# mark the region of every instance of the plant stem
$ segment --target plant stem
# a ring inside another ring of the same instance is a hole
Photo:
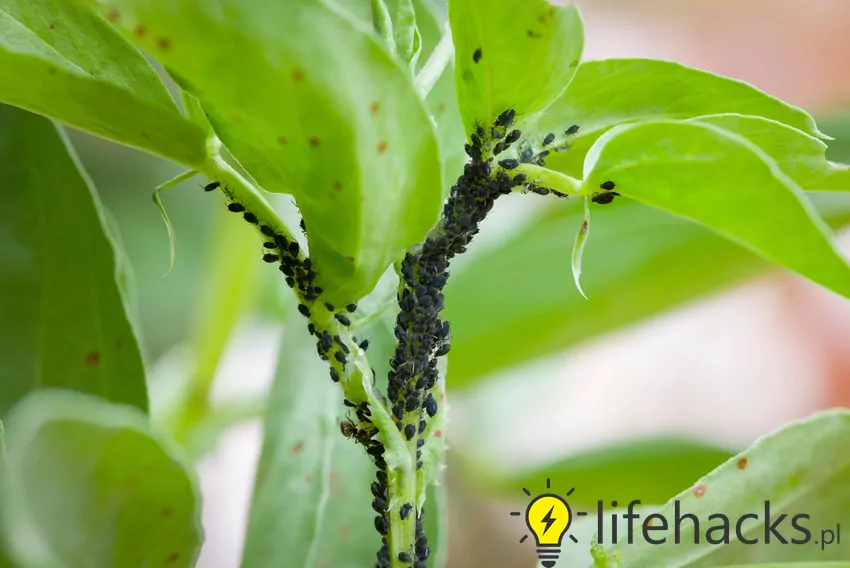
[[[396,51],[392,20],[387,6],[384,0],[371,0],[372,15],[373,21],[373,27],[378,34],[384,41],[388,50],[391,54],[395,55]]]

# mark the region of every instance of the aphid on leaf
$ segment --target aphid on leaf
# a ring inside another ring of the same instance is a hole
[[[403,551],[398,553],[398,557],[399,561],[409,563],[413,562],[410,556],[407,552]]]
[[[434,417],[438,411],[438,406],[436,401],[431,393],[429,393],[425,400],[423,407],[426,411],[430,417]]]
[[[532,160],[533,156],[533,152],[531,148],[527,148],[521,152],[520,161],[523,163],[528,163]]]
[[[515,159],[505,159],[498,162],[501,167],[505,169],[510,170],[516,168],[520,163]]]
[[[263,255],[263,261],[269,263],[277,262],[279,259],[278,255],[268,253]]]
[[[302,315],[306,317],[310,317],[310,312],[307,306],[303,304],[299,304],[297,309]]]
[[[234,202],[227,205],[229,211],[232,212],[237,213],[245,211],[245,209],[243,205]]]
[[[353,313],[357,308],[357,304],[355,303],[351,303],[347,305],[346,308],[349,313]]]
[[[499,126],[508,127],[512,125],[515,118],[516,112],[512,109],[507,109],[500,114],[496,121],[496,125]]]
[[[242,215],[244,219],[251,224],[258,224],[258,219],[255,214],[254,214],[250,212],[246,212]]]
[[[277,248],[277,247],[276,243],[272,242],[264,242],[263,245],[264,248],[268,249],[272,249]]]
[[[406,520],[409,516],[413,509],[412,504],[408,503],[404,503],[400,509],[399,513],[402,520]]]
[[[330,371],[330,376],[333,382],[339,382],[340,380],[339,374],[337,370],[331,366]]]
[[[476,64],[481,60],[482,56],[482,52],[481,48],[478,48],[474,51],[473,56],[473,60]]]
[[[220,183],[216,181],[214,181],[204,186],[203,189],[208,192],[213,191],[218,188],[220,187]]]
[[[408,441],[412,440],[413,438],[416,434],[416,427],[411,424],[406,425],[404,431],[405,436]]]
[[[579,130],[580,126],[576,124],[572,124],[565,132],[566,135],[572,135],[576,134]]]
[[[599,204],[610,204],[614,199],[619,194],[615,192],[607,192],[603,193],[595,194],[592,199],[592,202]]]
[[[262,234],[268,237],[274,238],[275,234],[274,230],[270,227],[266,225],[263,225],[259,227]]]
[[[369,345],[369,341],[368,339],[364,339],[363,341],[358,344],[360,345],[358,345],[361,350],[365,351],[368,349]]]
[[[545,146],[553,142],[555,138],[555,134],[554,133],[550,133],[548,134],[547,134],[542,143],[544,147]]]
[[[345,354],[341,351],[337,350],[339,351],[335,351],[334,356],[334,357],[338,362],[342,363],[346,363],[346,359]]]
[[[604,182],[600,185],[600,188],[607,191],[613,190],[615,188],[615,184],[614,182],[609,180]]]

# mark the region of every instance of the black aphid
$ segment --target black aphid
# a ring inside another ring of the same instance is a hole
[[[333,382],[339,382],[340,378],[338,372],[335,368],[331,367],[330,370],[330,376]]]
[[[287,275],[285,279],[286,284],[291,288],[294,288],[295,282],[293,277]],[[283,273],[283,268],[285,267],[281,266],[281,270]]]
[[[274,231],[271,227],[266,225],[263,225],[259,227],[262,234],[268,237],[274,238],[276,235]]]
[[[307,306],[303,304],[299,304],[297,309],[300,313],[306,317],[310,317],[310,312]]]
[[[496,121],[497,125],[501,126],[508,127],[513,124],[515,118],[516,112],[512,109],[508,109],[500,114]]]
[[[364,351],[368,350],[369,344],[369,339],[365,339],[359,343],[358,347]]]
[[[615,192],[607,192],[605,193],[600,193],[593,196],[592,202],[599,204],[610,204],[614,199],[619,194]]]
[[[327,331],[322,331],[321,345],[324,350],[329,350],[333,345],[333,340],[331,336]]]
[[[532,159],[534,155],[532,150],[531,148],[527,148],[521,152],[520,161],[523,163],[529,163]]]
[[[389,527],[387,521],[385,517],[381,515],[375,517],[375,528],[380,534],[385,535],[389,533]]]
[[[244,220],[252,224],[258,224],[258,219],[254,213],[250,212],[245,212],[243,215]]]
[[[505,159],[498,162],[498,163],[502,168],[510,170],[516,168],[520,163],[515,159]]]
[[[277,248],[277,247],[276,243],[272,242],[264,242],[263,244],[264,248],[268,249],[272,249]]]
[[[293,256],[297,256],[299,252],[299,244],[294,241],[289,243],[287,251]]]
[[[244,206],[238,203],[231,203],[229,204],[228,205],[228,210],[232,212],[237,213],[245,211],[245,210]]]
[[[204,190],[208,192],[216,189],[220,187],[220,183],[216,181],[214,181],[204,186]]]
[[[277,262],[279,259],[278,255],[268,253],[263,255],[263,261],[269,263]]]
[[[420,420],[418,428],[418,434],[420,434],[420,435],[426,430],[427,426],[427,422],[424,420]]]
[[[339,350],[334,352],[334,358],[341,363],[345,363],[346,362],[346,358],[345,354],[341,351],[340,352]]]
[[[615,184],[614,182],[609,180],[604,182],[600,185],[600,188],[607,191],[613,190],[615,188]]]
[[[412,562],[410,555],[406,552],[403,551],[398,553],[398,559],[403,562]]]
[[[336,320],[340,323],[345,326],[350,326],[351,323],[349,318],[348,317],[344,315],[339,313],[335,313],[334,316]]]
[[[572,124],[565,132],[565,134],[569,136],[570,135],[576,134],[579,130],[580,126],[576,124]]]
[[[555,134],[553,133],[548,133],[544,139],[542,144],[545,146],[553,142],[555,138]]]
[[[519,140],[521,136],[521,131],[519,130],[514,130],[509,133],[505,139],[506,144],[512,144]]]
[[[406,520],[409,516],[413,509],[412,504],[406,503],[401,506],[399,513],[402,520]]]
[[[410,424],[406,426],[404,430],[405,436],[408,441],[412,440],[413,438],[416,434],[416,428],[414,425]]]
[[[429,393],[426,398],[423,406],[429,416],[433,417],[437,414],[438,410],[438,405],[436,401],[431,393]]]
[[[474,51],[473,56],[473,60],[476,64],[481,60],[482,56],[482,52],[481,48],[479,48]]]
[[[353,313],[357,308],[357,304],[355,303],[351,303],[347,305],[346,308],[349,313]]]
[[[435,356],[440,357],[445,355],[450,351],[451,347],[450,343],[445,343],[439,347],[435,354]]]

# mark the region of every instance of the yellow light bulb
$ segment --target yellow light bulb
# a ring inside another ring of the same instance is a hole
[[[529,529],[535,536],[538,548],[538,556],[544,568],[553,568],[559,555],[561,542],[571,522],[572,514],[566,501],[560,496],[553,494],[543,494],[532,500],[526,511],[526,523]]]

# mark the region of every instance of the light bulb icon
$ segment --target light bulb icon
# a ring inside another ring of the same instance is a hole
[[[535,537],[538,549],[538,556],[544,568],[550,568],[554,567],[559,556],[561,542],[571,523],[572,515],[568,504],[565,499],[555,494],[544,494],[537,497],[529,503],[526,512],[526,524]]]
[[[572,522],[573,513],[565,498],[555,493],[546,493],[534,497],[528,505],[524,514],[527,527],[534,536],[536,541],[538,557],[543,568],[553,568],[556,564],[561,552],[561,544]],[[523,516],[521,512],[512,512],[511,516]],[[532,493],[523,487],[524,492],[531,498]],[[547,478],[546,486],[549,490],[551,481]],[[570,535],[572,542],[578,542],[574,535]],[[521,544],[528,538],[527,534],[520,540]],[[570,489],[566,494],[568,498],[574,490]],[[587,515],[579,511],[578,516]]]

